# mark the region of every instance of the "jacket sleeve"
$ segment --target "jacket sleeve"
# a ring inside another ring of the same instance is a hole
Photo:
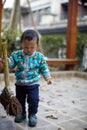
[[[40,66],[40,72],[43,76],[46,81],[48,79],[51,78],[50,72],[47,64],[45,59],[44,55],[41,55]]]
[[[15,69],[16,63],[14,53],[12,53],[9,59],[9,68],[13,69],[14,67]]]

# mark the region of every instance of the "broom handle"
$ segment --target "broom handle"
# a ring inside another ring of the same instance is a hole
[[[10,83],[9,70],[7,56],[7,43],[5,42],[3,43],[2,44],[3,55],[4,61],[4,77],[5,83],[5,87],[8,88],[10,87]]]

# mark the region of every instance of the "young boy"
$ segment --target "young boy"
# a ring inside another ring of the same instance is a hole
[[[34,127],[32,126],[36,126],[37,122],[37,119],[36,114],[38,110],[39,96],[39,85],[38,81],[40,77],[40,73],[42,75],[47,82],[47,84],[51,84],[51,76],[46,62],[43,54],[39,52],[36,51],[36,50],[38,46],[39,38],[37,34],[34,30],[27,30],[25,31],[24,31],[21,37],[21,39],[23,50],[14,51],[11,55],[9,59],[9,67],[12,68],[16,67],[15,75],[16,77],[16,84],[15,82],[16,88],[16,96],[20,103],[21,103],[22,107],[22,113],[16,117],[15,118],[15,122],[18,123],[22,122],[26,117],[26,107],[25,102],[27,97],[28,109],[28,114],[29,122],[29,126]]]

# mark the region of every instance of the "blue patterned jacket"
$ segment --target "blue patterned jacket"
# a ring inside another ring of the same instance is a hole
[[[45,79],[46,80],[49,78],[51,78],[47,63],[46,62],[45,58],[43,54],[39,52],[36,52],[36,51],[30,56],[24,54],[23,50],[17,50],[19,51],[14,51],[11,55],[9,59],[10,63],[9,61],[9,67],[11,68],[15,68],[16,66],[16,69],[15,74],[17,82],[19,81],[20,82],[31,83],[29,84],[36,82],[37,82],[40,77],[40,75],[44,75],[43,76]]]

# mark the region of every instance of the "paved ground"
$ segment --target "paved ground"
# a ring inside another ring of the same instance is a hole
[[[59,72],[61,73],[57,73],[53,74],[53,84],[49,86],[46,83],[42,78],[40,81],[40,85],[41,83],[40,90],[40,101],[38,115],[37,113],[38,121],[37,126],[34,128],[32,128],[28,127],[28,119],[26,119],[23,123],[17,124],[14,123],[14,118],[12,117],[7,116],[4,110],[3,111],[3,106],[0,105],[0,130],[87,130],[87,79],[87,74],[81,73],[80,74],[78,73],[75,74],[71,72]],[[3,82],[1,79],[1,89],[3,85]],[[14,86],[12,82],[12,84],[14,89]],[[10,80],[12,81],[12,79]]]

